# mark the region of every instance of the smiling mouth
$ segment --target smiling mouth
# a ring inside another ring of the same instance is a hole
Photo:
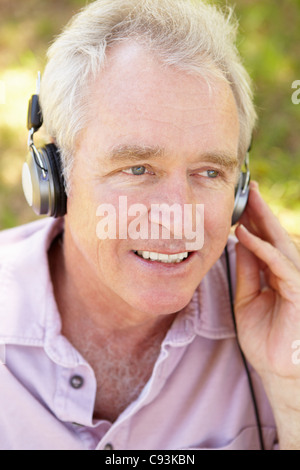
[[[155,252],[143,251],[137,250],[139,251],[133,251],[136,255],[143,259],[151,261],[157,261],[163,263],[170,263],[174,264],[183,262],[185,260],[189,257],[191,253],[189,252],[184,252],[173,254],[168,254]]]

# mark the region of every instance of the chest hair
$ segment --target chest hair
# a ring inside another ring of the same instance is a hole
[[[104,419],[114,422],[121,413],[138,397],[145,385],[151,377],[154,365],[158,357],[162,340],[159,336],[149,344],[145,345],[145,349],[134,354],[125,348],[119,348],[112,342],[106,341],[98,347],[86,347],[82,353],[93,369],[97,380],[97,391],[95,403],[94,414],[94,419]]]

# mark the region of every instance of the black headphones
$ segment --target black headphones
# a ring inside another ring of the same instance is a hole
[[[65,187],[61,164],[61,160],[58,148],[53,144],[48,144],[38,150],[34,145],[33,136],[43,124],[43,118],[39,102],[40,74],[38,72],[37,91],[30,99],[28,109],[27,127],[29,132],[28,142],[29,152],[22,171],[22,182],[24,194],[27,201],[37,215],[46,215],[56,217],[61,217],[65,215],[67,211],[67,197],[65,191]],[[244,161],[246,171],[242,171],[235,189],[235,198],[234,209],[232,217],[232,226],[238,221],[245,209],[247,204],[249,193],[250,172],[249,165],[249,148]]]
[[[37,93],[31,97],[28,108],[27,125],[29,132],[28,142],[29,152],[23,167],[22,174],[22,184],[25,197],[28,203],[37,215],[46,215],[56,217],[61,217],[65,215],[67,210],[67,199],[62,171],[60,154],[57,148],[54,144],[48,144],[38,150],[34,144],[33,137],[34,133],[39,130],[43,123],[43,118],[39,102],[40,74],[39,72],[37,83]]]

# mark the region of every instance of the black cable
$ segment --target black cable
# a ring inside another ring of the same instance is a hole
[[[255,416],[259,435],[260,449],[265,451],[261,424],[253,385],[249,369],[248,364],[242,349],[239,342],[236,323],[234,307],[233,293],[231,279],[230,263],[229,261],[228,246],[225,247],[225,252],[227,271],[228,285],[230,301],[231,310],[232,318],[238,346],[242,359],[246,373],[249,385],[252,400],[254,408]]]

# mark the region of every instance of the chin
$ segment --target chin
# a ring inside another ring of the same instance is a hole
[[[141,296],[139,295],[133,301],[129,302],[134,308],[144,313],[148,316],[157,317],[155,316],[173,314],[182,310],[190,301],[194,293],[194,289],[184,293],[173,290],[168,291],[160,289],[159,291],[155,290],[150,291]]]

